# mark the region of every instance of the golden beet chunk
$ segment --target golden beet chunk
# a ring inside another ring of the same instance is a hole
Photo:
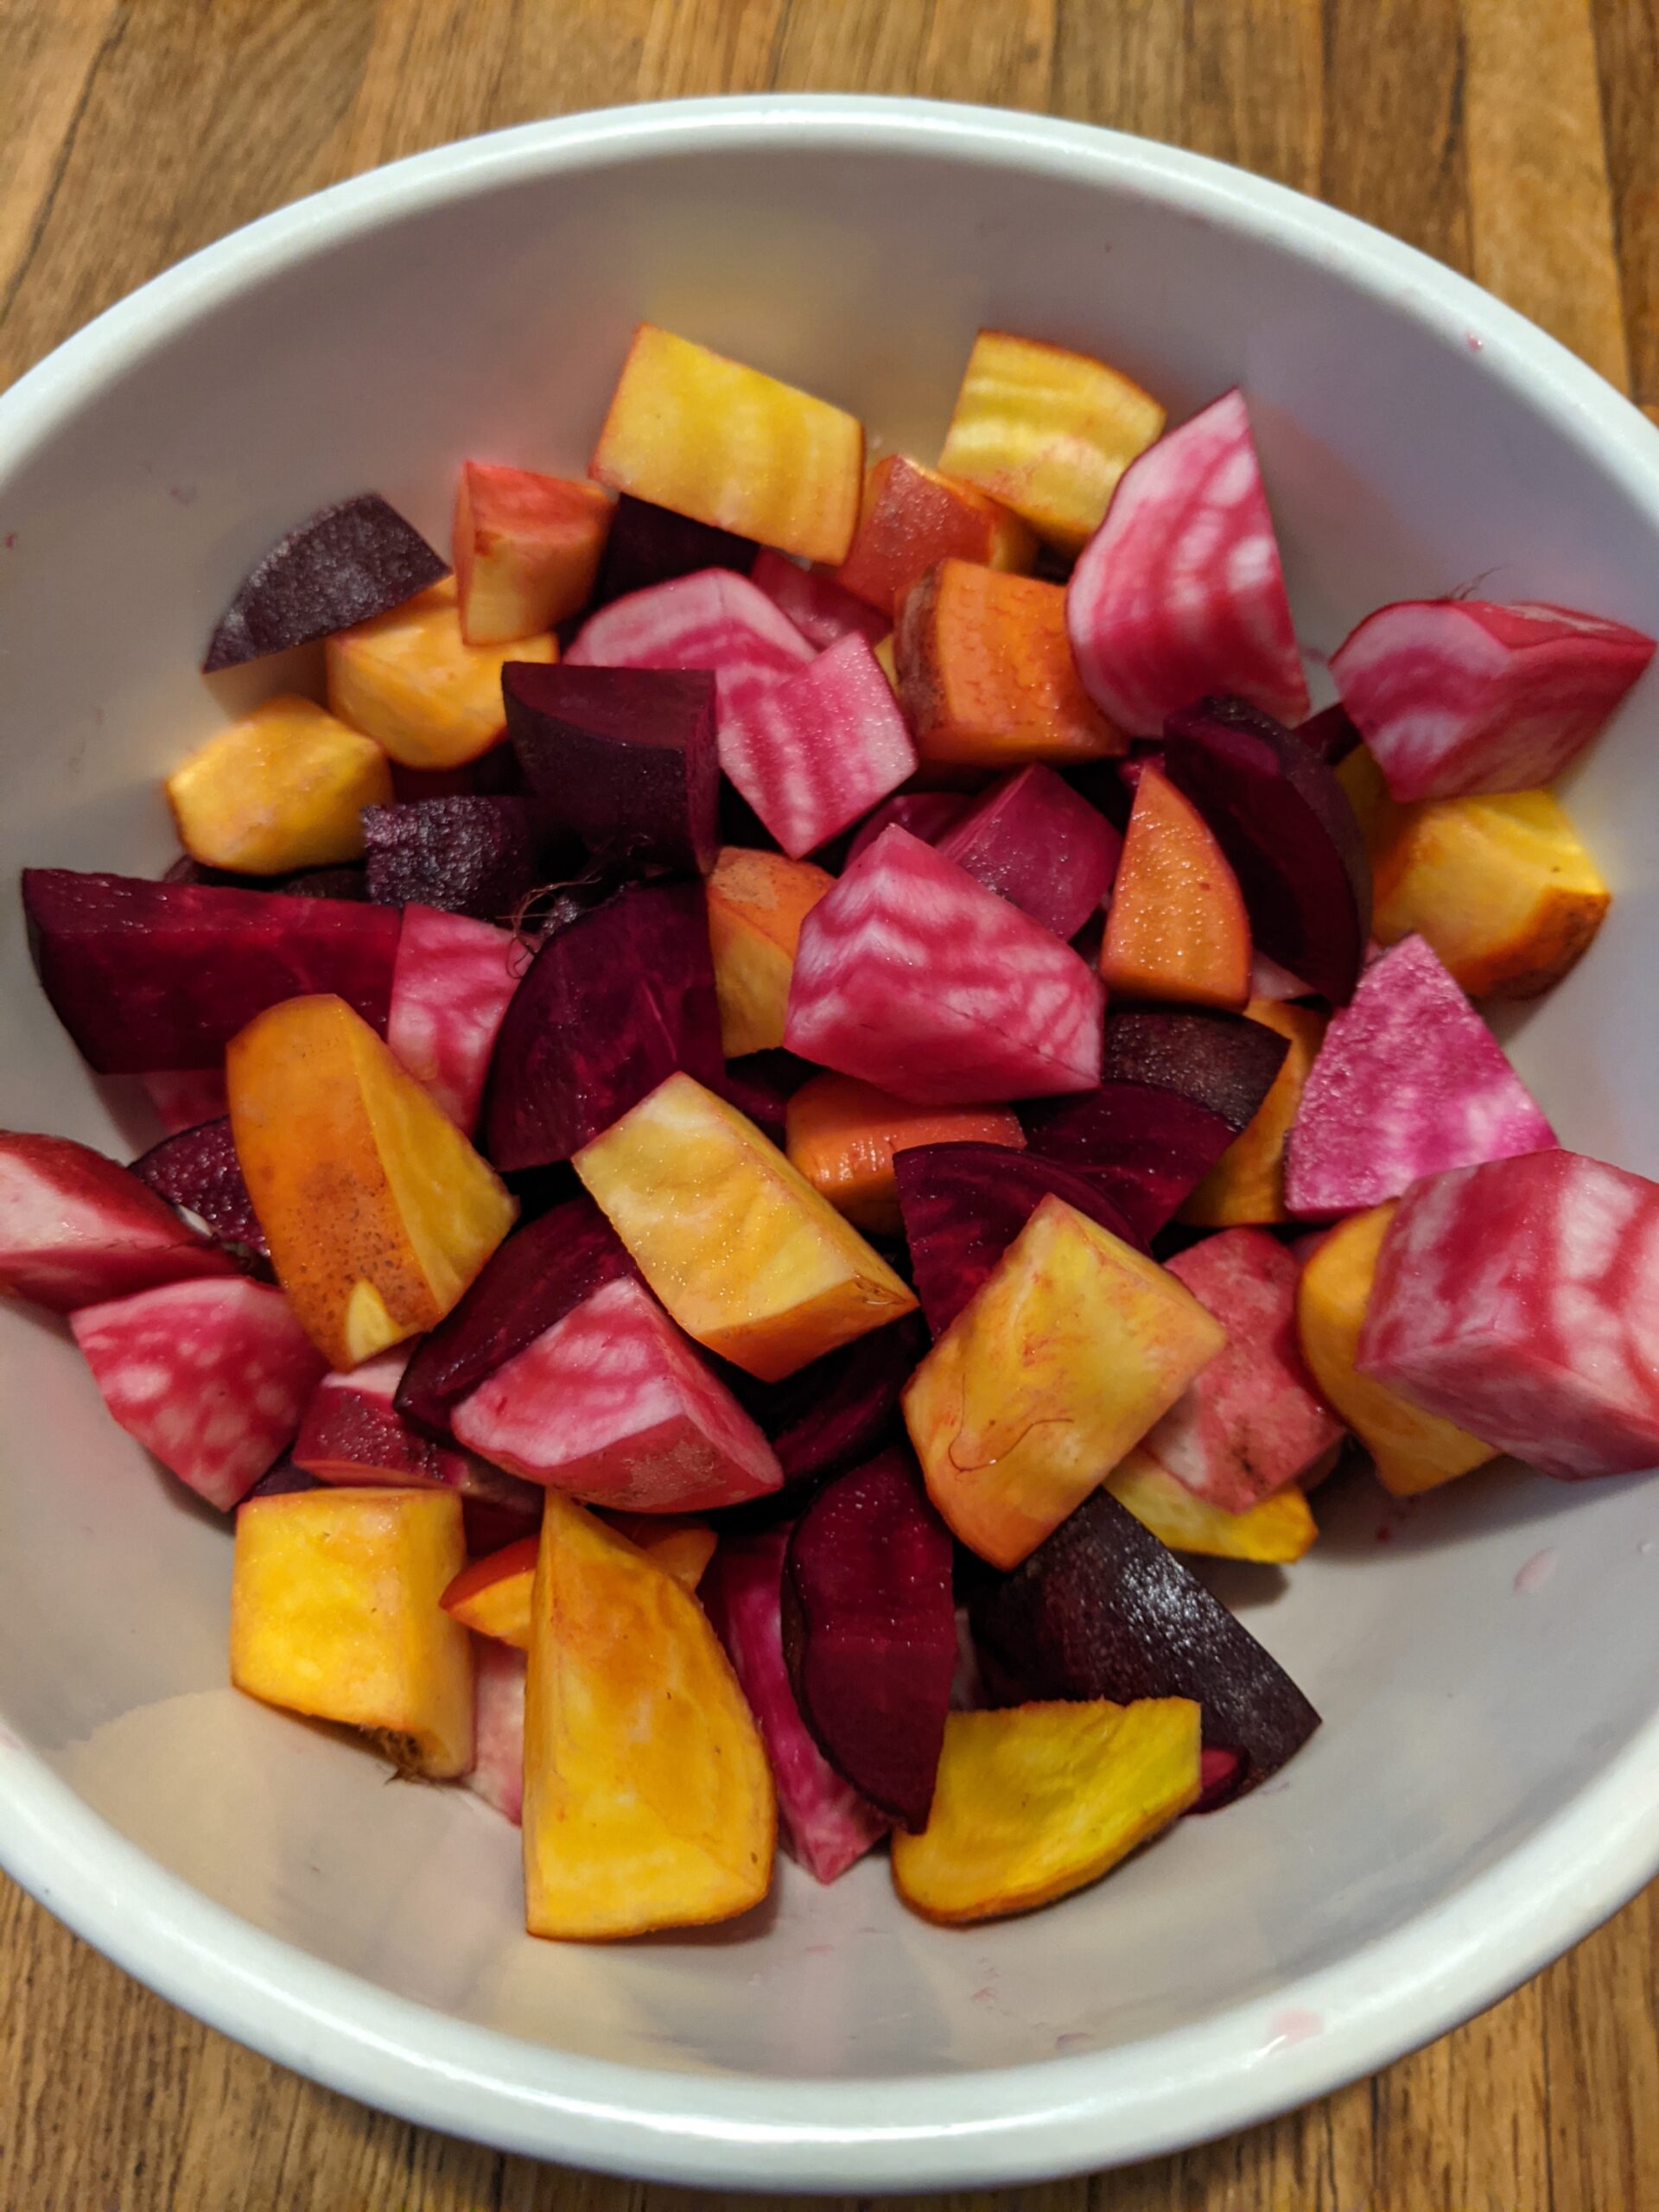
[[[462,766],[492,748],[505,733],[501,673],[506,661],[554,662],[558,657],[555,639],[546,634],[491,645],[469,645],[462,637],[455,580],[452,576],[388,612],[331,636],[325,645],[329,709],[352,726],[377,740],[395,762],[416,769],[444,770]]]
[[[782,1046],[791,981],[801,927],[807,913],[833,887],[835,879],[824,870],[778,853],[723,847],[706,885],[710,944],[721,1018],[722,1049],[728,1059]]]
[[[368,804],[390,803],[393,796],[390,764],[380,745],[307,698],[285,694],[270,700],[191,753],[166,781],[166,792],[184,849],[202,865],[252,874],[275,874],[356,861],[365,849],[360,810]]]
[[[894,1833],[892,1849],[893,1880],[901,1901],[925,1917],[952,1925],[1001,1916],[1039,1907],[1096,1880],[1193,1804],[1200,1794],[1200,1707],[1189,1699],[1170,1698],[1120,1706],[1105,1700],[1038,1703],[991,1712],[953,1713],[948,1717],[929,1825],[920,1835]]]
[[[1217,1228],[1281,1223],[1288,1219],[1284,1196],[1284,1160],[1289,1132],[1294,1122],[1307,1076],[1324,1036],[1328,1018],[1317,1009],[1294,1003],[1255,999],[1244,1007],[1246,1016],[1287,1039],[1290,1049],[1255,1115],[1184,1202],[1178,1217],[1184,1224]]]
[[[1304,1556],[1315,1541],[1318,1529],[1302,1489],[1295,1483],[1242,1512],[1229,1511],[1195,1494],[1148,1453],[1137,1448],[1130,1451],[1106,1479],[1105,1488],[1169,1548],[1179,1552],[1267,1563],[1289,1564]]]
[[[523,1840],[528,1931],[548,1938],[607,1939],[730,1918],[760,1903],[770,1885],[775,1840],[775,1799],[765,1751],[737,1681],[702,1609],[673,1574],[561,1492],[549,1491],[534,1590],[526,1701]]]

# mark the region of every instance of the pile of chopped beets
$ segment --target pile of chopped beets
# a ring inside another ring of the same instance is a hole
[[[1408,601],[1370,614],[1330,660],[1340,702],[1313,714],[1243,392],[1166,434],[1159,403],[1100,360],[995,331],[976,339],[938,467],[890,454],[865,470],[862,427],[841,410],[658,328],[639,328],[583,482],[468,462],[455,505],[452,567],[380,496],[351,497],[299,524],[249,571],[206,648],[207,672],[321,639],[325,700],[283,693],[201,743],[166,784],[184,853],[159,881],[39,867],[22,884],[40,983],[90,1069],[146,1088],[160,1140],[129,1166],[53,1135],[0,1135],[0,1289],[64,1315],[115,1421],[235,1524],[231,1675],[251,1695],[362,1732],[403,1771],[466,1783],[523,1829],[528,1927],[540,1936],[608,1937],[734,1916],[766,1894],[777,1840],[824,1883],[885,1841],[903,1901],[945,1923],[1027,1910],[1088,1884],[1185,1812],[1215,1808],[1274,1775],[1319,1726],[1309,1699],[1185,1563],[1194,1555],[1289,1565],[1316,1541],[1311,1494],[1346,1449],[1404,1497],[1508,1453],[1566,1480],[1659,1462],[1659,1184],[1564,1149],[1472,1002],[1543,991],[1591,944],[1610,895],[1548,785],[1590,742],[1646,668],[1654,643],[1619,623],[1545,604]]]

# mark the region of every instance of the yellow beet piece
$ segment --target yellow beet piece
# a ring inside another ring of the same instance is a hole
[[[439,1599],[466,1560],[461,1497],[451,1490],[327,1488],[249,1500],[237,1514],[232,1596],[231,1673],[234,1687],[271,1705],[364,1730],[404,1770],[437,1780],[465,1774],[474,1760],[472,1656],[467,1630],[442,1610]]]
[[[1225,1343],[1224,1328],[1172,1274],[1051,1193],[1044,1198],[985,1282],[924,1360],[904,1393],[905,1418],[934,1504],[958,1537],[987,1560],[1004,1569],[1017,1565],[1094,1490]]]
[[[1287,1565],[1304,1556],[1316,1540],[1317,1528],[1302,1488],[1296,1483],[1243,1512],[1228,1512],[1196,1495],[1145,1451],[1132,1449],[1106,1478],[1105,1488],[1170,1549],[1190,1554]]]
[[[838,564],[848,553],[857,523],[862,485],[863,432],[855,417],[807,393],[648,323],[638,326],[589,467],[589,476],[610,487],[809,560]]]
[[[557,659],[556,642],[548,634],[488,645],[468,645],[461,636],[455,581],[451,576],[388,612],[327,638],[326,653],[328,704],[334,713],[378,741],[394,761],[409,767],[435,770],[459,767],[483,754],[501,739],[505,727],[500,672],[507,660],[550,663]]]
[[[335,1368],[348,1369],[413,1333],[429,1329],[452,1308],[512,1225],[518,1206],[493,1171],[359,1014],[335,995],[321,995],[284,1001],[257,1017],[229,1046],[226,1072],[235,1149],[278,1277],[302,1325]]]
[[[893,1879],[902,1902],[925,1918],[955,1925],[1009,1915],[1046,1904],[1096,1879],[1192,1806],[1200,1795],[1200,1707],[1190,1699],[1170,1698],[1119,1706],[1105,1700],[1037,1703],[989,1712],[953,1713],[948,1717],[929,1824],[919,1836],[895,1831],[892,1847]]]
[[[700,1605],[671,1573],[563,1494],[549,1491],[534,1588],[526,1694],[523,1844],[528,1931],[547,1938],[607,1939],[729,1918],[760,1903],[770,1885],[775,1840],[775,1801],[766,1757],[738,1682]]]
[[[690,1592],[696,1591],[718,1544],[714,1529],[690,1516],[611,1511],[601,1516]]]
[[[282,694],[192,752],[167,780],[165,789],[182,845],[191,856],[206,866],[254,874],[274,874],[353,861],[364,852],[361,810],[367,804],[389,803],[393,796],[389,761],[380,745],[307,698]]]
[[[1303,1268],[1298,1288],[1298,1328],[1304,1358],[1320,1392],[1372,1455],[1380,1480],[1394,1496],[1410,1496],[1439,1486],[1497,1457],[1496,1452],[1453,1424],[1417,1408],[1381,1382],[1356,1370],[1355,1357],[1381,1246],[1398,1201],[1392,1201],[1344,1220],[1325,1236]]]
[[[684,1073],[673,1075],[575,1155],[572,1164],[671,1315],[697,1341],[763,1380],[779,1381],[825,1352],[915,1308],[917,1300],[903,1281],[745,1116]]]
[[[782,1046],[790,986],[800,930],[806,915],[835,883],[830,874],[808,862],[767,851],[725,847],[706,883],[710,944],[721,1016],[722,1049],[728,1059]]]
[[[991,330],[981,330],[973,346],[938,464],[942,472],[976,486],[1022,517],[1045,541],[1067,552],[1076,552],[1099,525],[1124,469],[1163,432],[1166,410],[1138,385],[1098,359],[1057,346]]]
[[[1313,1007],[1282,1002],[1253,999],[1244,1008],[1246,1016],[1288,1039],[1289,1051],[1256,1114],[1185,1201],[1177,1217],[1187,1225],[1218,1228],[1281,1223],[1289,1218],[1284,1202],[1284,1160],[1287,1144],[1309,1071],[1324,1036],[1328,1018]]]

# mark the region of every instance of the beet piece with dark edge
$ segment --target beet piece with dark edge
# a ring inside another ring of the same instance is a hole
[[[941,1336],[993,1271],[1043,1198],[1052,1193],[1135,1248],[1144,1249],[1135,1224],[1103,1187],[1056,1160],[982,1142],[948,1142],[905,1148],[893,1160],[914,1283],[933,1337]]]
[[[796,1509],[801,1487],[868,1457],[888,1441],[902,1435],[900,1403],[903,1389],[929,1347],[922,1317],[912,1313],[827,1354],[779,1382],[764,1382],[722,1364],[721,1371],[742,1404],[765,1432],[784,1471],[785,1491],[777,1494]],[[742,1509],[747,1519],[765,1519],[770,1500],[759,1500],[753,1509]]]
[[[595,592],[588,612],[639,590],[709,568],[725,568],[747,575],[760,550],[754,542],[624,493],[616,503]]]
[[[1191,1098],[1222,1116],[1235,1135],[1243,1132],[1257,1112],[1288,1051],[1288,1042],[1277,1033],[1238,1014],[1211,1009],[1147,1007],[1113,1009],[1106,1020],[1103,1048],[1103,1081],[1141,1084]]]
[[[957,1658],[950,1535],[929,1502],[909,1454],[895,1449],[834,1479],[818,1492],[791,1533],[784,1573],[784,1635],[791,1685],[804,1719],[826,1758],[862,1795],[916,1834],[926,1826]]]
[[[708,874],[719,851],[719,762],[715,738],[715,681],[711,672],[508,662],[502,671],[507,729],[528,785],[550,822],[575,835],[592,854],[638,866]]]
[[[235,1149],[228,1118],[220,1118],[164,1139],[133,1163],[133,1172],[162,1197],[199,1217],[220,1243],[242,1246],[269,1257],[269,1246],[252,1205]]]
[[[498,924],[511,920],[541,879],[541,841],[535,804],[528,798],[467,795],[423,800],[409,804],[371,805],[362,810],[369,896],[377,904],[391,906],[416,903]]]
[[[1337,703],[1324,709],[1294,728],[1294,735],[1332,766],[1336,766],[1361,743],[1361,733],[1341,704]]]
[[[319,1479],[295,1465],[289,1458],[285,1457],[277,1460],[240,1502],[244,1503],[261,1498],[303,1492],[324,1487]]]
[[[724,1071],[704,895],[700,880],[633,885],[545,938],[506,1011],[492,1062],[484,1117],[488,1156],[503,1171],[568,1159],[677,1070],[717,1090]]]
[[[1189,1697],[1201,1704],[1205,1746],[1236,1752],[1243,1762],[1239,1792],[1253,1789],[1282,1766],[1319,1726],[1319,1714],[1277,1662],[1168,1549],[1106,1491],[1096,1491],[1017,1568],[982,1587],[970,1605],[974,1635],[995,1662],[995,1677],[1024,1700]]]
[[[1101,813],[1050,767],[1034,764],[999,779],[969,812],[933,840],[939,852],[1061,938],[1071,940],[1101,906],[1116,873],[1122,838]]]
[[[782,1149],[785,1142],[785,1111],[789,1098],[807,1080],[819,1072],[809,1063],[779,1047],[742,1055],[727,1063],[722,1079],[710,1086],[760,1128]]]
[[[1304,738],[1238,698],[1209,698],[1168,716],[1164,734],[1166,773],[1205,817],[1239,880],[1256,947],[1339,1006],[1351,999],[1362,969],[1371,922],[1372,877],[1363,833],[1333,768]]]
[[[148,1073],[218,1067],[228,1043],[255,1015],[289,998],[313,994],[337,994],[384,1035],[399,932],[399,916],[385,907],[213,886],[170,883],[61,869],[24,869],[22,897],[34,963],[48,999],[88,1064],[100,1073]]]
[[[276,543],[245,577],[216,626],[201,667],[210,674],[344,629],[400,605],[448,573],[448,563],[379,493],[365,493],[321,509]]]
[[[257,890],[296,897],[334,899],[354,902],[366,901],[369,895],[365,872],[360,865],[345,864],[299,871],[280,876],[253,876],[204,866],[188,855],[180,855],[168,867],[160,879],[161,882]]]

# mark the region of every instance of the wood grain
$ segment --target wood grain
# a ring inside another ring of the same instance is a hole
[[[93,313],[183,254],[270,207],[380,162],[473,131],[590,105],[720,91],[866,88],[1046,110],[1185,143],[1325,195],[1481,279],[1550,328],[1659,416],[1659,0],[0,0],[0,384],[10,380]],[[224,2041],[143,1992],[10,1887],[0,1887],[0,1960],[12,1997],[0,2021],[0,2205],[29,2212],[690,2212],[707,2200],[537,2167],[394,2123],[315,2088]],[[1225,2143],[1128,2172],[949,2204],[1043,2212],[1645,2212],[1659,2204],[1659,1919],[1651,1891],[1565,1961],[1469,2027],[1324,2103]]]

